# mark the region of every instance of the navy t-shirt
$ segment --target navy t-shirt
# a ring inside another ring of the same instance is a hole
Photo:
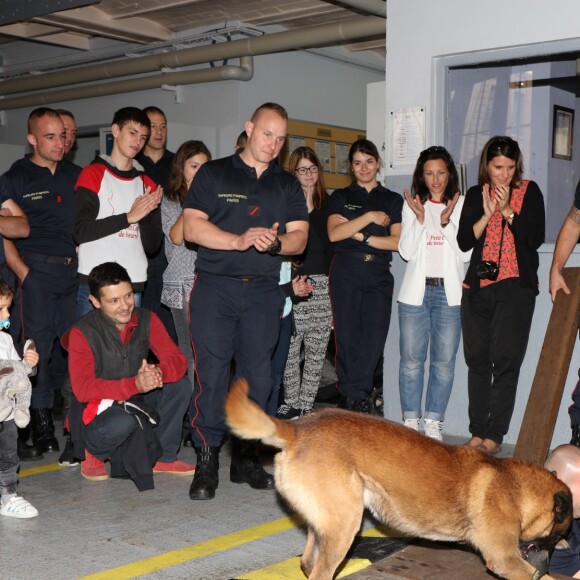
[[[580,210],[580,180],[577,185],[575,193],[574,206],[578,209]]]
[[[574,519],[570,528],[567,539],[569,544],[568,548],[564,550],[554,550],[551,556],[549,564],[549,572],[572,577],[580,571],[580,523],[578,519]]]
[[[285,224],[296,221],[308,221],[308,213],[304,193],[297,179],[273,162],[258,178],[255,169],[245,164],[237,152],[232,156],[208,162],[200,168],[191,185],[183,206],[203,212],[207,215],[210,222],[228,233],[241,234],[251,227],[270,227],[276,222],[280,223],[278,233],[285,234]],[[196,271],[235,277],[252,276],[268,276],[279,277],[282,257],[259,252],[252,247],[244,252],[209,249],[200,245],[197,253]]]
[[[389,216],[391,225],[384,227],[371,223],[363,230],[370,235],[385,236],[390,235],[390,226],[402,222],[403,199],[401,195],[387,189],[379,184],[370,192],[353,181],[347,188],[335,190],[330,197],[327,206],[328,215],[338,214],[351,221],[369,211],[383,211]],[[385,256],[389,261],[393,258],[391,251],[374,248],[351,238],[334,243],[334,252],[352,252],[373,253]]]
[[[82,168],[66,160],[58,162],[54,176],[49,169],[36,164],[27,156],[15,162],[9,170],[0,177],[0,204],[11,198],[26,214],[30,227],[30,234],[27,238],[17,239],[15,243],[20,253],[27,251],[56,256],[76,256],[76,247],[72,234],[72,219],[75,193],[74,188]]]
[[[143,167],[145,172],[157,185],[161,185],[163,188],[167,188],[171,167],[171,165],[174,155],[171,151],[165,150],[163,156],[158,162],[154,162],[151,158],[147,156],[142,152],[135,158]]]

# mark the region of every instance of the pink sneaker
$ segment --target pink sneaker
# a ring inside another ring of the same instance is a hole
[[[104,463],[95,457],[85,449],[85,455],[86,459],[81,462],[81,475],[86,479],[90,481],[103,481],[109,479],[109,474]]]
[[[193,475],[195,472],[195,465],[184,462],[179,460],[176,460],[172,462],[163,462],[159,461],[154,465],[153,469],[153,473],[170,473],[170,474],[186,476]]]

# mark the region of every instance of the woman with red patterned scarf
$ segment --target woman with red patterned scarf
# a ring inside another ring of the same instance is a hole
[[[471,259],[464,283],[461,311],[465,360],[468,366],[469,428],[472,437],[467,444],[490,454],[498,453],[509,426],[514,407],[520,368],[526,352],[538,287],[539,246],[544,242],[545,226],[545,213],[542,193],[535,182],[523,179],[523,159],[518,143],[509,137],[497,136],[490,139],[484,147],[480,161],[478,185],[469,189],[461,214],[457,239],[461,251],[473,250]]]

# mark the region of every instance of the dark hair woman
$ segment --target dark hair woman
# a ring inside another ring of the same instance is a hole
[[[172,161],[168,183],[161,205],[162,226],[165,237],[165,249],[168,265],[164,272],[161,302],[170,308],[174,322],[179,346],[188,358],[188,369],[189,377],[193,382],[193,355],[189,330],[188,311],[188,301],[193,283],[196,252],[188,245],[184,244],[182,202],[196,173],[203,164],[211,159],[211,154],[203,142],[194,140],[183,142],[177,151]]]
[[[329,277],[329,283],[334,325],[336,353],[336,369],[340,394],[339,407],[368,412],[374,372],[382,354],[389,329],[394,281],[390,269],[392,252],[397,251],[401,227],[403,197],[385,188],[378,181],[380,158],[377,148],[371,141],[363,139],[353,143],[348,154],[354,181],[347,188],[335,190],[329,199],[327,228],[330,241],[334,243],[335,254]]]
[[[469,189],[461,215],[457,239],[459,247],[464,251],[473,250],[465,280],[462,301],[462,327],[465,357],[468,368],[469,428],[472,436],[468,444],[492,454],[497,453],[508,430],[514,407],[520,368],[526,351],[538,287],[539,246],[543,243],[545,231],[545,213],[542,193],[535,182],[523,179],[523,158],[517,141],[505,136],[495,136],[485,144],[480,160],[479,184]]]
[[[413,197],[408,190],[403,190],[406,201],[403,212],[399,252],[407,264],[398,299],[400,347],[399,388],[403,419],[406,426],[418,431],[421,417],[424,417],[424,435],[442,441],[441,428],[453,384],[455,361],[461,334],[460,306],[465,264],[469,259],[472,251],[462,252],[457,245],[456,236],[464,198],[458,193],[458,176],[452,157],[444,147],[434,146],[423,151],[418,158],[412,181]],[[430,364],[424,414],[422,408],[425,367],[428,348]]]

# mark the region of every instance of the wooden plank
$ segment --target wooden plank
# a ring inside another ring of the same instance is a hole
[[[427,578],[433,580],[466,579],[473,580],[491,580],[496,577],[488,571],[478,554],[458,544],[454,544],[420,541],[415,545],[411,546],[378,562],[363,570],[348,576],[348,580],[423,580]],[[564,579],[569,577],[553,574],[552,578]]]
[[[562,274],[572,294],[567,295],[560,291],[556,295],[525,412],[513,457],[519,459],[539,464],[543,464],[547,455],[553,434],[578,330],[578,323],[580,312],[580,268],[565,268]]]

